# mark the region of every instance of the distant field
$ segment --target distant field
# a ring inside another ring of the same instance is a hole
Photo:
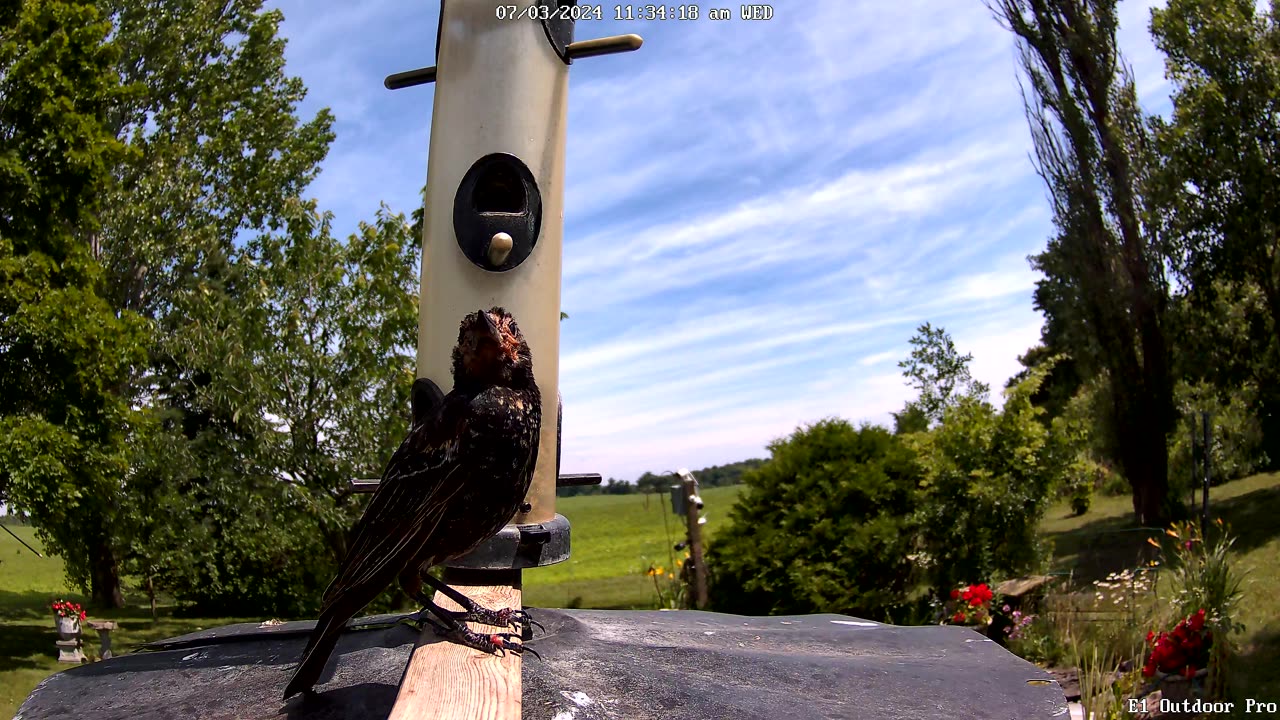
[[[598,495],[557,499],[557,511],[569,519],[571,526],[572,551],[569,561],[554,566],[526,571],[524,575],[524,600],[527,605],[537,607],[578,607],[616,609],[655,608],[656,599],[651,581],[642,574],[650,562],[669,567],[671,545],[684,538],[683,518],[671,514],[669,497],[653,495]],[[702,493],[708,522],[702,527],[708,540],[725,525],[729,510],[742,486],[705,489]]]

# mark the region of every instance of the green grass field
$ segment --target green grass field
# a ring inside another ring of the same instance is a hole
[[[573,556],[567,563],[525,572],[525,603],[531,607],[652,608],[657,603],[652,584],[642,573],[650,562],[670,567],[669,545],[684,536],[680,518],[671,515],[667,497],[621,495],[566,498],[557,501],[557,510],[569,518],[573,529]],[[1280,700],[1280,522],[1280,475],[1258,475],[1212,489],[1212,513],[1228,521],[1239,536],[1236,546],[1240,567],[1248,573],[1243,621],[1248,629],[1241,641],[1240,677],[1251,698]],[[65,667],[56,663],[53,623],[47,604],[56,597],[85,601],[66,588],[59,559],[38,559],[7,535],[0,534],[0,718],[11,716],[24,698],[44,677]],[[1071,571],[1084,583],[1131,564],[1140,556],[1146,535],[1124,531],[1132,526],[1129,497],[1099,497],[1088,514],[1072,518],[1065,503],[1050,507],[1042,528],[1055,547],[1055,568]],[[161,607],[159,622],[153,622],[141,598],[129,598],[131,606],[122,611],[92,615],[116,619],[121,625],[112,642],[119,653],[145,642],[222,624],[266,618],[174,618],[171,607]],[[702,527],[710,541],[723,526],[740,487],[705,489],[707,524]],[[12,528],[35,545],[31,528]]]
[[[651,580],[643,574],[650,562],[670,568],[670,550],[674,542],[684,539],[684,518],[672,515],[668,497],[632,495],[597,496],[560,498],[555,509],[571,521],[572,553],[568,562],[524,572],[524,602],[533,607],[583,607],[609,609],[644,609],[656,607],[657,600]],[[708,541],[726,523],[728,511],[738,495],[741,486],[703,489],[704,514],[709,521],[702,528]]]

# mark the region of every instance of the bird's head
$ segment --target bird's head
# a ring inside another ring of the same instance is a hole
[[[466,316],[461,322],[458,343],[453,352],[453,372],[455,385],[462,383],[505,386],[519,388],[527,386],[533,379],[531,353],[513,317],[501,307],[495,307],[487,311],[481,310]]]

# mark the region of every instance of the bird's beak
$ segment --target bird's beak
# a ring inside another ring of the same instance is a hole
[[[482,310],[481,314],[484,324],[485,330],[492,339],[497,342],[501,341],[502,337],[501,333],[490,312]]]

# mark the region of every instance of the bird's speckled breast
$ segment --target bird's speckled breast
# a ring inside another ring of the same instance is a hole
[[[481,392],[471,401],[468,428],[461,441],[460,454],[468,474],[462,493],[465,499],[459,521],[472,523],[482,519],[487,524],[481,541],[495,533],[515,515],[529,490],[537,457],[541,426],[541,399],[537,388],[521,391],[503,387],[492,387]]]

